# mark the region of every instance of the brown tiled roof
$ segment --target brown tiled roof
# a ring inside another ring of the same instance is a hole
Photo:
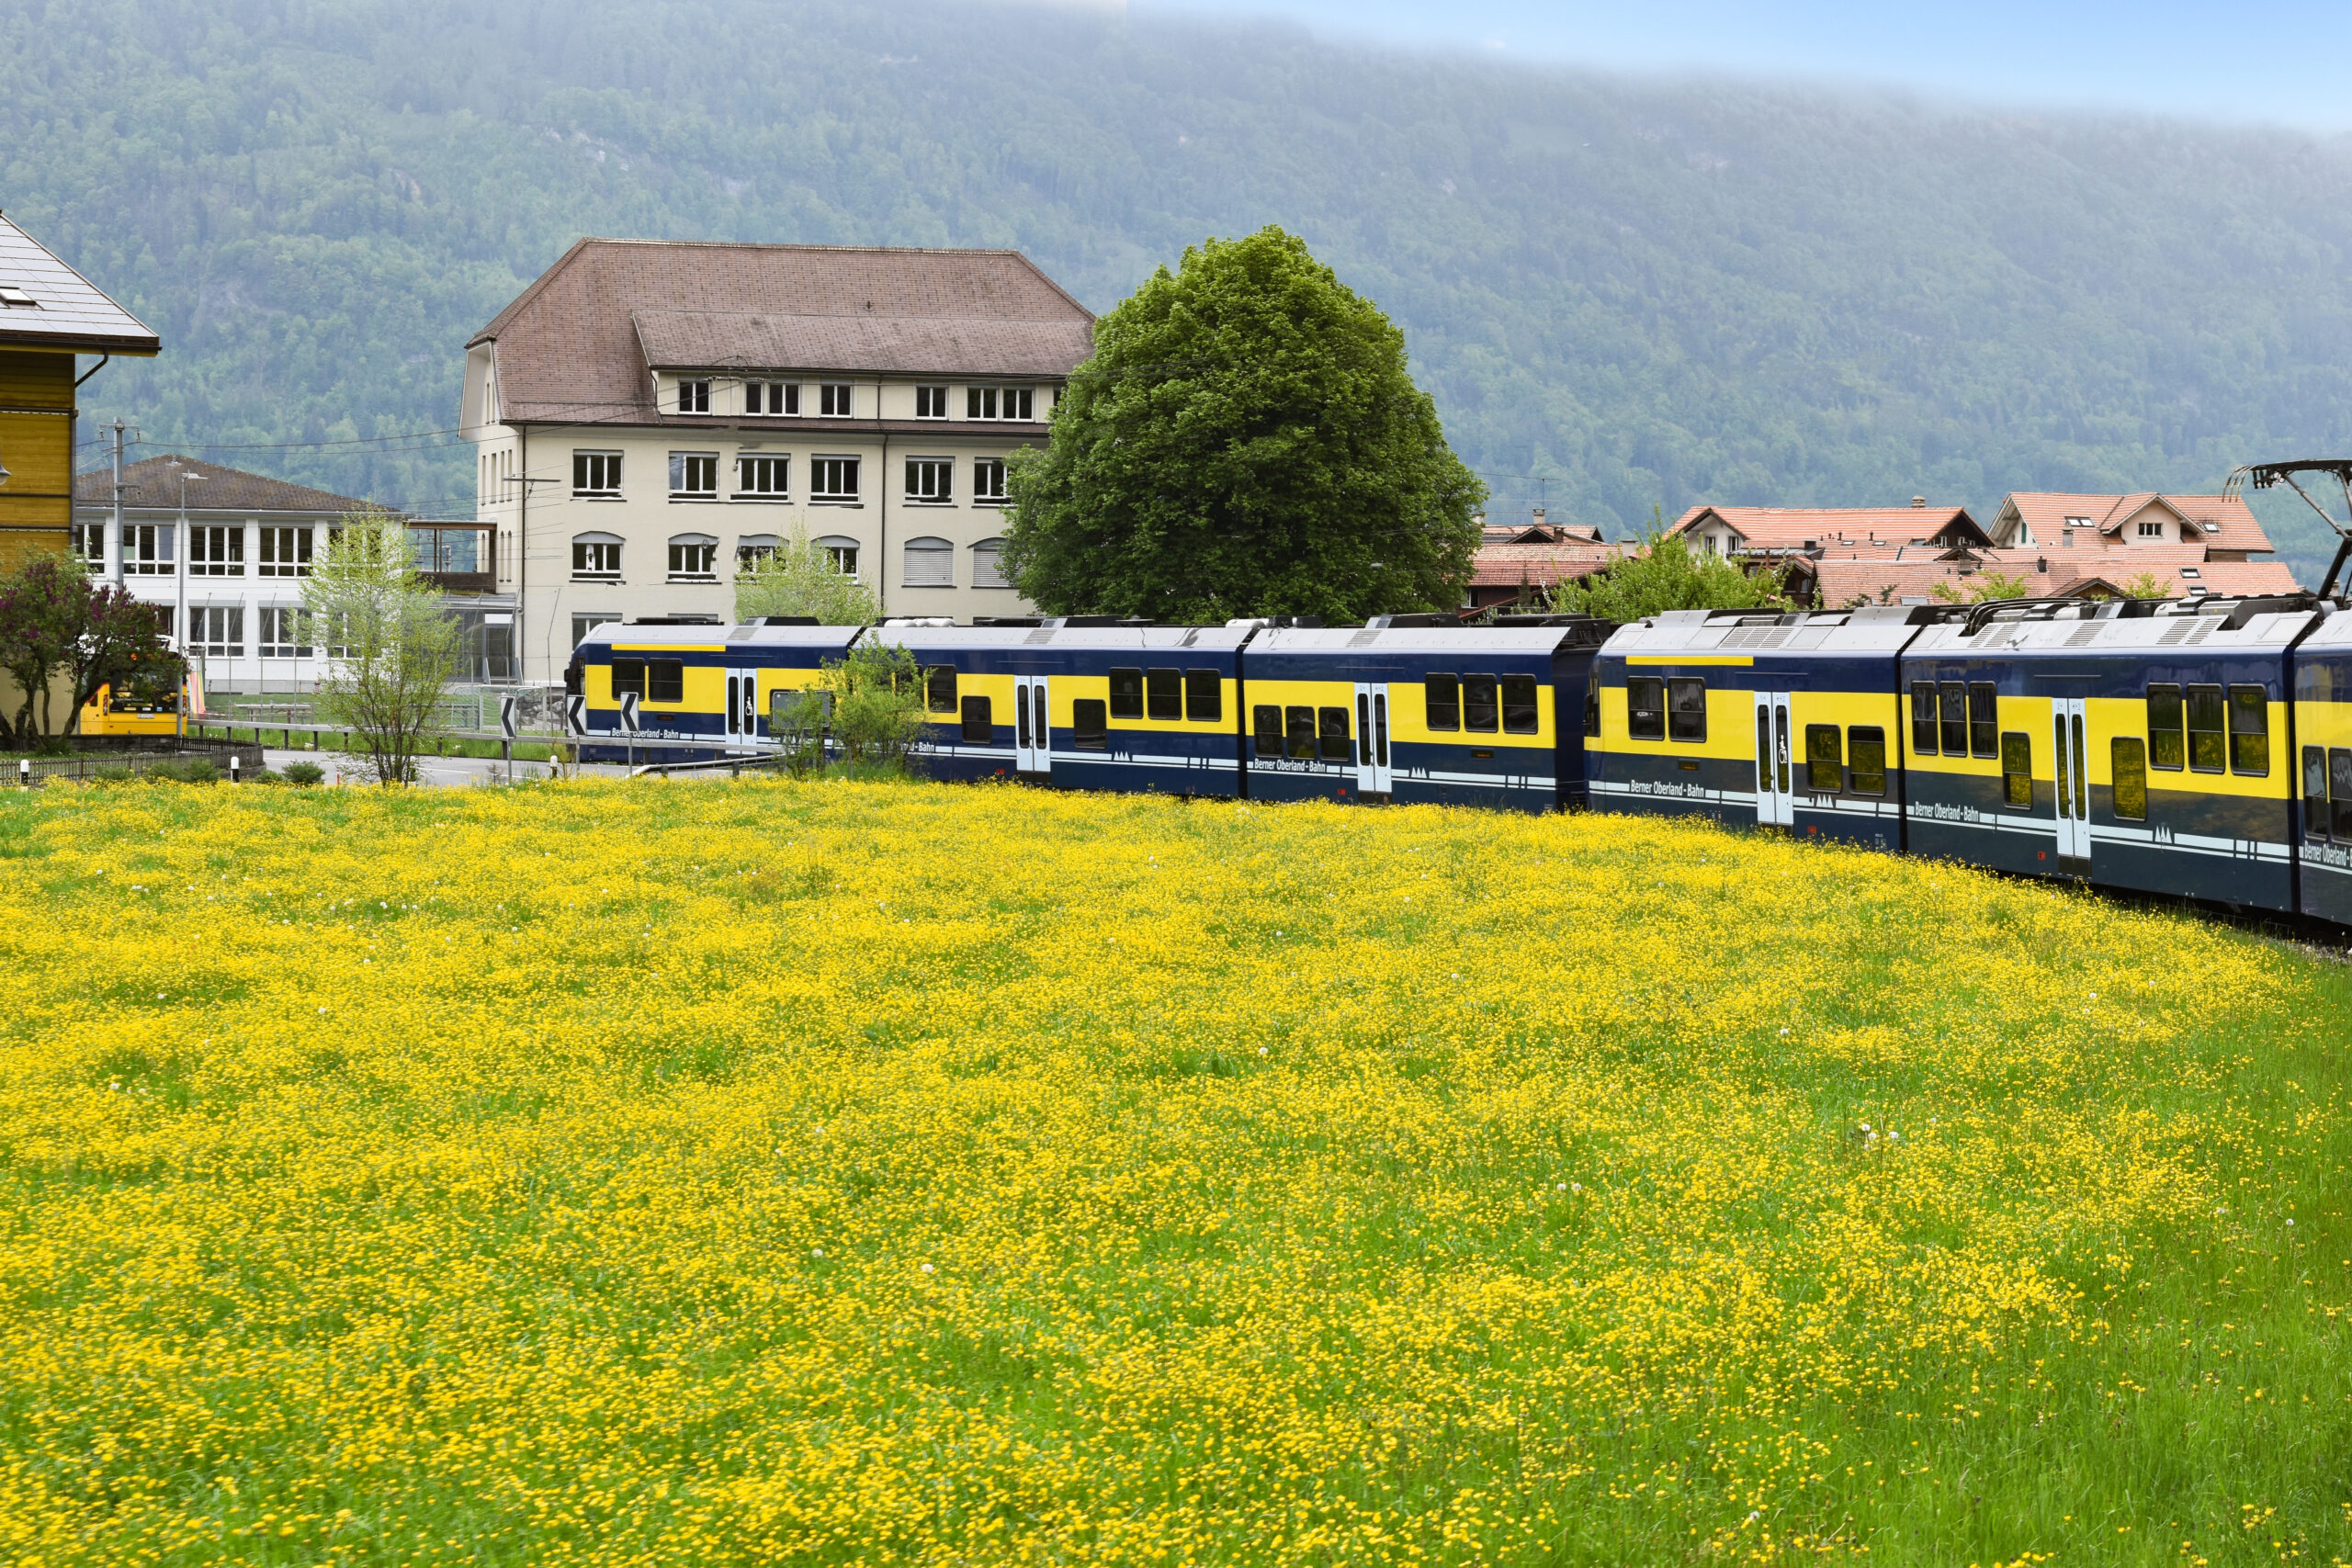
[[[2013,492],[2006,499],[1996,525],[2014,513],[2044,544],[2056,545],[2069,516],[2088,518],[2093,536],[2110,547],[2132,547],[2119,533],[2124,524],[2151,503],[2160,503],[2201,526],[2200,539],[2206,547],[2268,553],[2275,547],[2242,497],[2214,494],[2168,494],[2151,491],[2123,494],[2062,492]]]
[[[1024,256],[1010,251],[856,248],[590,239],[580,242],[469,342],[494,344],[503,418],[574,423],[659,423],[649,370],[651,366],[876,373],[1062,376],[1091,352],[1092,316]]]
[[[343,513],[372,504],[361,500],[168,453],[129,465],[123,470],[125,507],[145,510],[178,508],[181,488],[175,476],[182,469],[204,478],[187,486],[187,501],[190,511],[217,512]],[[112,471],[110,468],[79,473],[75,482],[75,502],[111,505]]]
[[[1690,509],[1674,525],[1674,532],[1692,532],[1704,518],[1720,518],[1744,539],[1748,549],[1788,549],[1804,547],[1807,540],[1824,546],[1835,541],[1867,542],[1873,538],[1905,543],[1933,538],[1956,523],[1963,525],[1963,534],[1990,541],[1965,507],[1785,508],[1702,505]]]

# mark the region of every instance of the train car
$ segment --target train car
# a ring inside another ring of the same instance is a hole
[[[1601,649],[1594,668],[1593,736],[1589,739],[1589,786],[1595,809],[1706,817],[1724,822],[1785,829],[1802,836],[1839,839],[1894,852],[1904,848],[1905,802],[1894,680],[1896,656],[1923,627],[1950,611],[1926,606],[1868,606],[1831,612],[1785,613],[1758,610],[1693,610],[1665,613],[1621,628]]]
[[[2290,654],[2293,699],[2291,716],[2297,792],[2299,911],[2340,925],[2352,925],[2352,613],[2323,600],[2317,607],[2320,620]]]
[[[2102,885],[2270,909],[2295,908],[2297,829],[2289,653],[2321,620],[2309,596],[2279,598],[2106,602],[2058,600],[1985,604],[1921,631],[1902,657],[1910,849],[2013,873],[2080,878]]]
[[[177,682],[134,684],[118,693],[111,685],[101,685],[90,703],[82,707],[78,733],[89,737],[169,736],[178,732],[181,722],[178,705],[182,694]],[[205,717],[201,677],[191,670],[187,678],[191,717]]]
[[[1253,798],[1419,802],[1541,811],[1582,805],[1584,792],[1583,700],[1590,667],[1607,631],[1606,624],[1577,616],[1532,616],[1485,626],[1463,626],[1449,616],[1379,617],[1361,628],[1263,627],[1243,648],[1244,699],[1248,705],[1247,792]]]
[[[871,641],[905,647],[922,667],[928,718],[922,755],[932,776],[956,780],[1017,777],[1069,788],[1233,796],[1239,789],[1240,709],[1238,652],[1248,627],[1154,626],[1095,617],[1059,617],[959,626],[927,621],[885,622],[869,634]]]
[[[772,617],[735,626],[646,622],[599,625],[577,646],[566,672],[567,694],[584,698],[586,736],[580,750],[583,761],[695,761],[775,749],[772,717],[783,704],[815,683],[823,662],[842,660],[863,628],[820,626],[793,618]],[[638,698],[639,728],[632,737],[622,728],[622,698],[632,694]]]

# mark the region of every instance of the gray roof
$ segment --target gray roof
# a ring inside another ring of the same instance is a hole
[[[57,351],[153,356],[161,350],[156,334],[6,217],[0,214],[0,290],[9,291],[0,295],[0,346],[50,349]],[[32,299],[30,306],[14,300],[18,293]]]
[[[190,512],[277,513],[340,515],[370,506],[371,502],[179,455],[166,454],[125,466],[125,507],[141,510],[177,509],[181,494],[176,474],[182,469],[204,477],[186,489]],[[111,467],[80,473],[75,479],[75,503],[112,505]]]
[[[1064,377],[1091,352],[1092,316],[1019,252],[834,247],[590,239],[576,244],[469,343],[494,343],[502,419],[516,422],[661,423],[649,369],[674,368],[965,376]]]

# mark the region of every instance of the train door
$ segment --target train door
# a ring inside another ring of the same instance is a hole
[[[741,740],[753,739],[758,735],[756,702],[758,678],[756,671],[729,672],[727,678],[726,732],[730,739]]]
[[[2091,873],[2091,840],[2088,816],[2089,790],[2087,777],[2085,698],[2052,699],[2056,789],[2056,840],[2060,874],[2087,877]]]
[[[1016,772],[1050,776],[1051,758],[1047,678],[1041,676],[1018,676],[1015,680],[1015,715]]]
[[[1357,744],[1357,788],[1360,796],[1388,796],[1393,789],[1388,716],[1388,685],[1360,682],[1355,685]]]
[[[740,688],[742,677],[730,671],[727,677],[726,705],[726,733],[731,738],[739,737],[743,729],[741,720],[741,709]]]
[[[1755,694],[1758,824],[1786,827],[1793,825],[1793,777],[1789,694],[1761,691]]]

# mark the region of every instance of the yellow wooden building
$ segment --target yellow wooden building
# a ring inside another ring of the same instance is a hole
[[[0,573],[11,571],[35,552],[64,553],[69,548],[77,419],[77,388],[109,357],[153,357],[161,347],[154,333],[0,212]],[[98,356],[96,364],[80,367],[76,356]]]

